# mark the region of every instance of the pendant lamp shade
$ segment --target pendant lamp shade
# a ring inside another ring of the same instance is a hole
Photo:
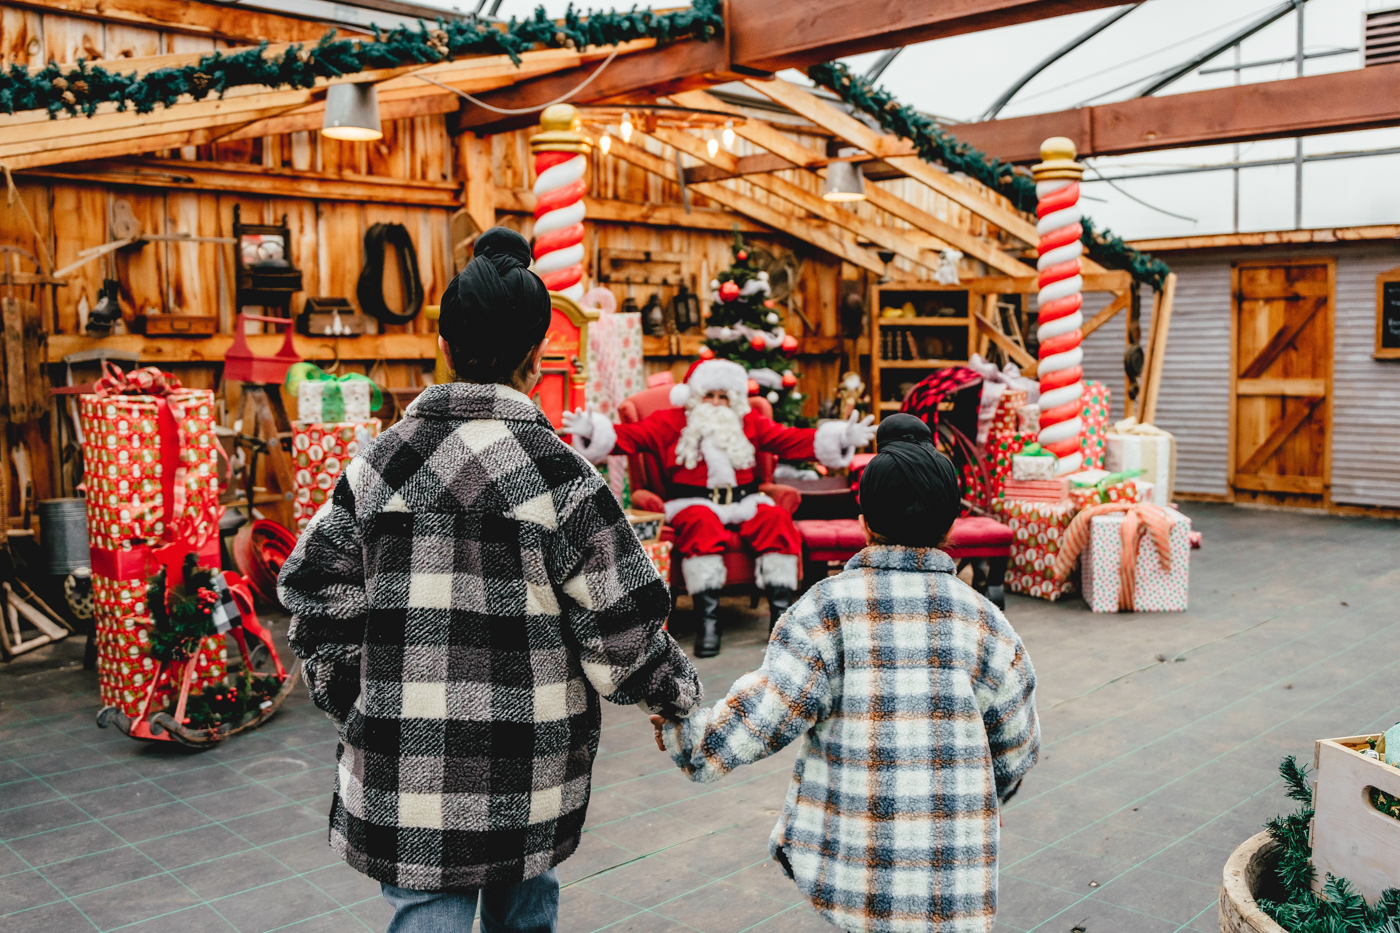
[[[371,141],[383,138],[376,86],[372,83],[344,83],[331,85],[327,90],[322,135],[334,139],[348,141]]]
[[[846,202],[864,200],[866,196],[865,191],[865,182],[860,164],[849,162],[833,162],[828,164],[823,198],[830,202]]]

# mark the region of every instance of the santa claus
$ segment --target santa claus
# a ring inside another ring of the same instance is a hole
[[[796,588],[801,540],[789,513],[760,491],[755,475],[756,451],[770,452],[783,459],[816,460],[830,467],[846,467],[856,450],[874,438],[873,418],[826,423],[815,429],[788,428],[749,407],[747,371],[735,362],[714,358],[692,364],[685,381],[672,389],[671,400],[676,407],[656,412],[639,423],[615,425],[599,413],[580,411],[563,414],[563,429],[572,434],[574,447],[595,464],[611,454],[653,453],[660,461],[666,480],[665,520],[673,527],[685,585],[702,617],[694,653],[701,658],[717,655],[721,644],[717,621],[720,591],[727,581],[723,556],[731,529],[756,555],[756,580],[769,599],[771,625],[790,606]]]

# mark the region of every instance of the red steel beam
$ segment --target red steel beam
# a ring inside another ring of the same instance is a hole
[[[1074,140],[1081,156],[1110,155],[1236,142],[1336,133],[1400,125],[1400,62],[1342,72],[1125,101],[1059,112],[952,126],[947,129],[958,138],[1004,160],[1016,162],[1039,161],[1039,143],[1051,136],[1066,136]]]

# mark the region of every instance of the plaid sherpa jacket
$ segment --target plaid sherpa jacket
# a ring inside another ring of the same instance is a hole
[[[279,595],[293,616],[289,637],[315,702],[340,724],[341,745],[330,829],[331,844],[351,866],[381,882],[428,892],[516,882],[542,874],[574,852],[582,832],[600,729],[600,697],[674,716],[691,710],[701,694],[696,671],[662,625],[670,609],[669,594],[597,471],[559,438],[529,398],[505,386],[454,383],[430,387],[347,467],[329,502],[316,513],[280,574]]]
[[[1038,755],[1039,727],[1034,704],[1034,671],[1019,638],[998,609],[954,576],[955,563],[940,550],[871,546],[854,556],[841,574],[818,583],[779,620],[761,668],[738,679],[724,700],[662,730],[674,760],[697,781],[713,781],[740,765],[761,759],[806,735],[769,849],[817,910],[845,931],[977,933],[991,929],[997,904],[998,805],[1012,794]]]

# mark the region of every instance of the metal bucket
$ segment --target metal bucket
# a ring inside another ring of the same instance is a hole
[[[76,568],[91,566],[86,511],[86,500],[82,498],[61,498],[38,501],[38,510],[46,572],[52,575],[66,575]]]

